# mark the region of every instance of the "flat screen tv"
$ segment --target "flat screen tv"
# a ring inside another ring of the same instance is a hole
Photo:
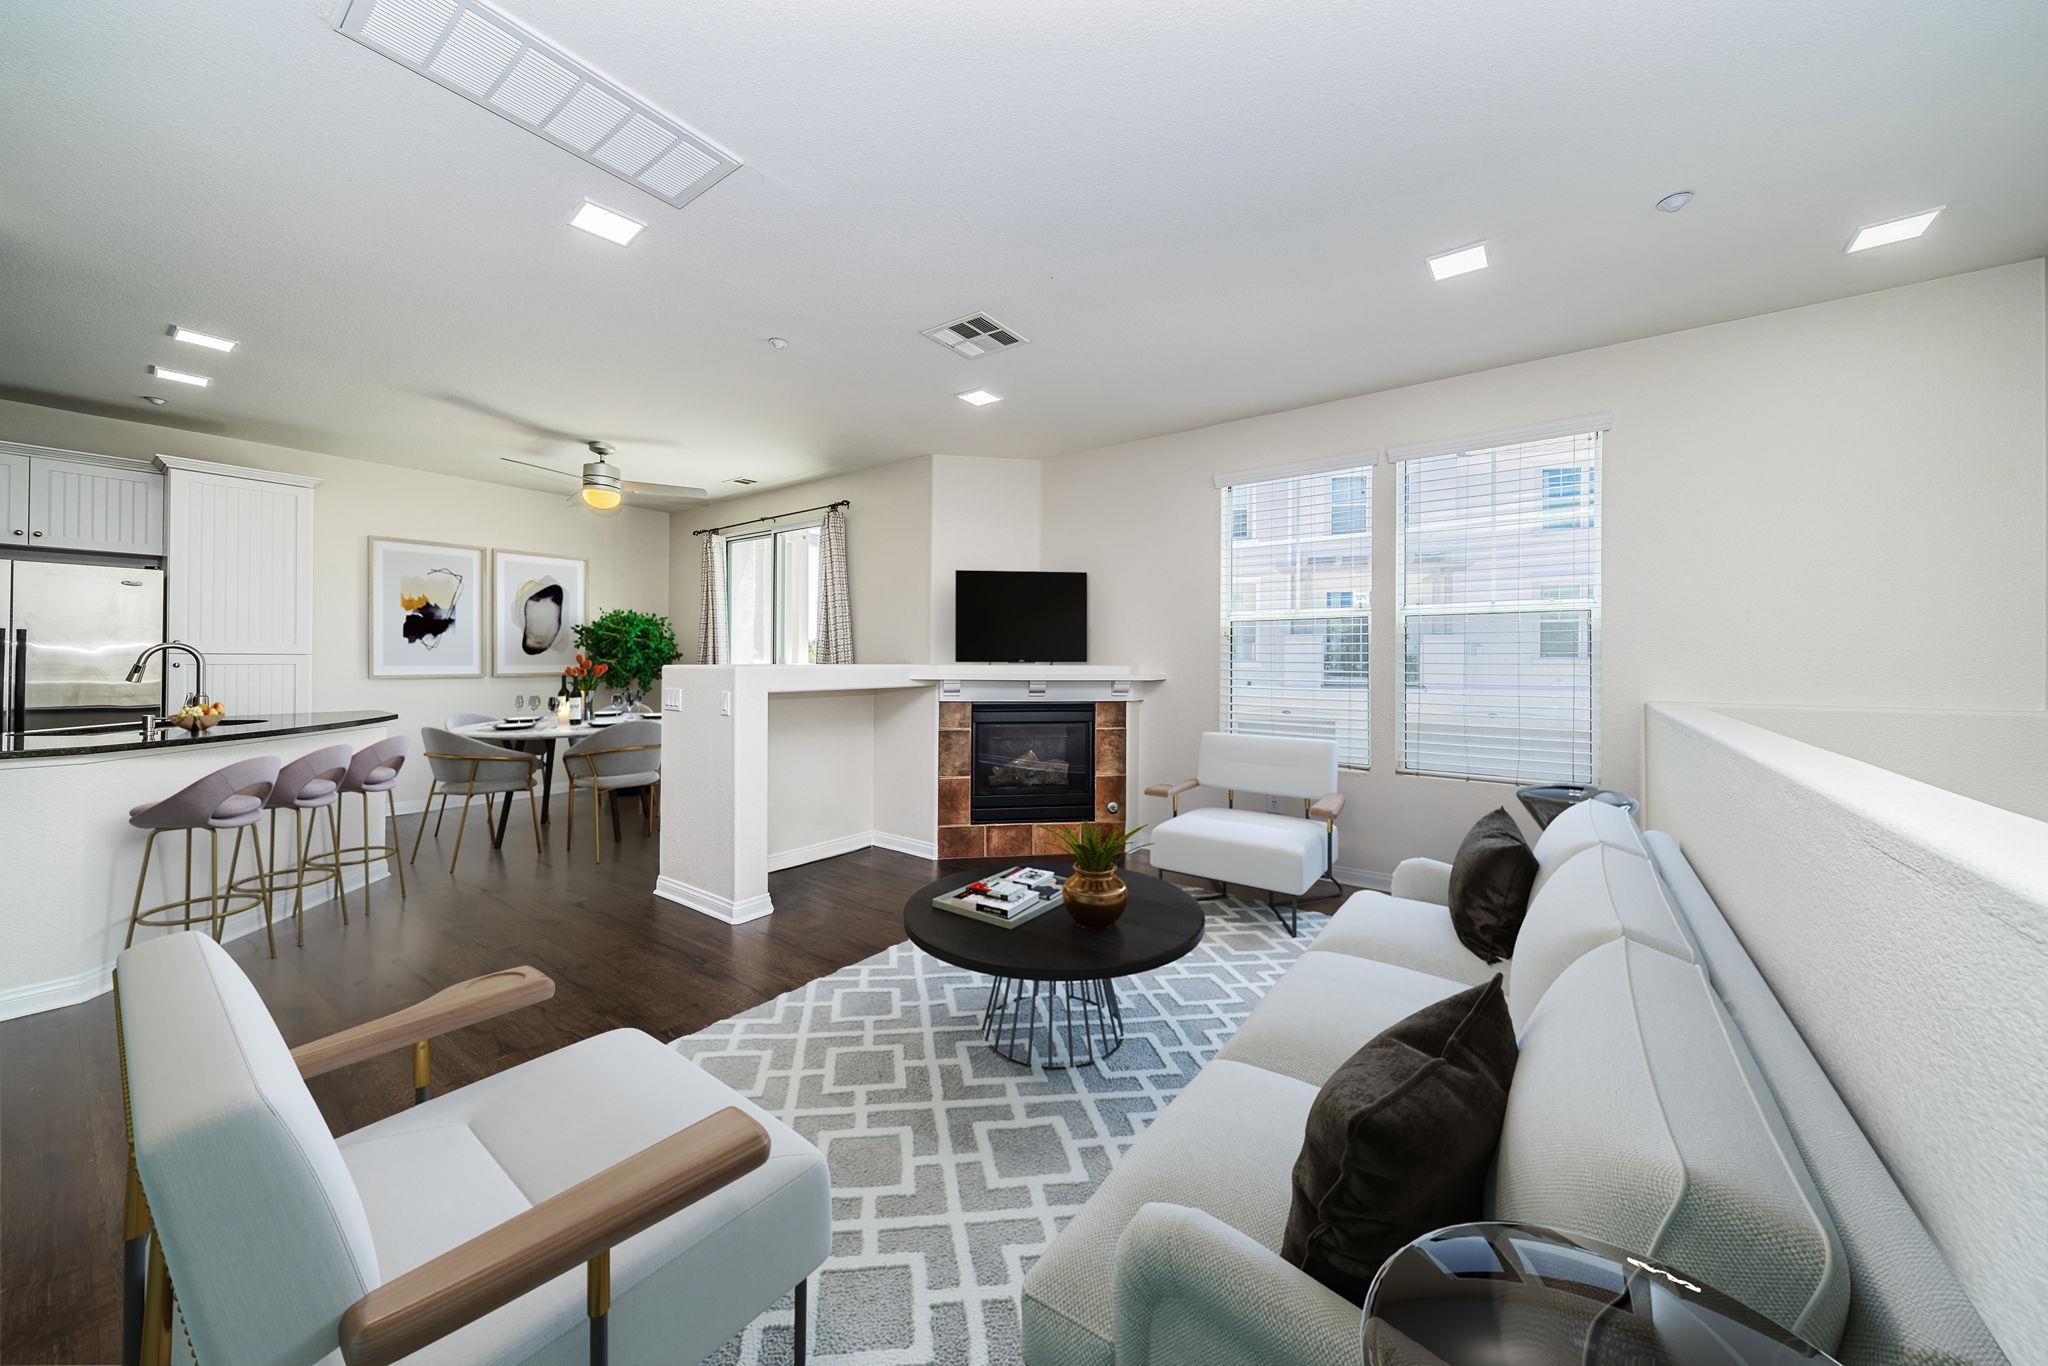
[[[955,659],[964,662],[1087,662],[1087,574],[1073,572],[967,571],[956,571],[956,612]]]

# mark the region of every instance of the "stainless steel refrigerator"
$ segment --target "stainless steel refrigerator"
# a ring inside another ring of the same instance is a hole
[[[165,603],[162,570],[110,564],[0,558],[0,731],[21,732],[118,722],[138,724],[164,707],[161,656],[153,658],[138,680],[129,683],[127,673],[141,651],[163,639]]]

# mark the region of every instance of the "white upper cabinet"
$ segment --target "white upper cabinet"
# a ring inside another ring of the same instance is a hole
[[[0,539],[10,545],[44,549],[154,556],[164,554],[164,476],[155,469],[132,460],[0,442],[0,505],[8,518],[0,528]]]

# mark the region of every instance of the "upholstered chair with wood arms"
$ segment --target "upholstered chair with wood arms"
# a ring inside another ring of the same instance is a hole
[[[613,815],[615,839],[618,835],[616,793],[639,789],[650,793],[649,810],[658,809],[662,727],[659,721],[642,720],[617,723],[577,742],[563,754],[563,768],[569,784],[569,816],[565,847],[573,849],[576,793],[580,790],[593,793],[593,833],[594,861],[601,864],[601,830],[605,794],[613,794]]]
[[[120,956],[114,994],[132,1154],[127,1233],[131,1287],[140,1269],[142,1308],[131,1311],[130,1358],[156,1366],[174,1357],[213,1365],[549,1362],[698,1362],[795,1288],[798,1360],[805,1334],[805,1281],[830,1251],[830,1188],[824,1159],[812,1145],[671,1049],[635,1030],[600,1034],[444,1095],[428,1098],[428,1038],[551,996],[554,984],[529,967],[469,980],[394,1014],[291,1050],[236,962],[206,935],[155,939]],[[330,1133],[303,1079],[347,1065],[410,1051],[419,1104],[340,1138]]]
[[[433,775],[410,860],[415,863],[426,825],[425,812],[432,807],[437,792],[464,796],[449,868],[452,874],[458,860],[470,804],[477,795],[486,798],[486,825],[492,824],[494,798],[508,802],[518,793],[526,793],[537,853],[543,852],[534,788],[541,760],[538,756],[436,728],[423,727],[421,733],[424,754]]]
[[[1288,898],[1290,935],[1298,932],[1298,900],[1326,877],[1337,887],[1333,874],[1337,843],[1335,824],[1345,800],[1337,788],[1337,747],[1332,740],[1207,732],[1201,737],[1196,778],[1148,786],[1144,793],[1170,799],[1174,814],[1153,827],[1148,852],[1152,866],[1161,873],[1170,872],[1263,890],[1278,920],[1277,896]],[[1239,807],[1240,795],[1277,796],[1301,804],[1299,816]],[[1224,791],[1226,805],[1182,808],[1182,796],[1200,786]]]

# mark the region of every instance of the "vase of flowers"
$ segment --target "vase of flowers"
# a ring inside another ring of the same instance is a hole
[[[593,660],[586,654],[578,651],[575,662],[564,670],[565,687],[574,691],[577,701],[577,709],[582,719],[587,719],[589,712],[589,695],[599,681],[609,670],[609,664]]]
[[[1117,873],[1117,865],[1124,856],[1129,841],[1144,828],[1090,822],[1077,825],[1052,827],[1050,834],[1073,861],[1073,871],[1063,885],[1063,904],[1075,922],[1087,928],[1106,928],[1117,921],[1128,903],[1129,889]]]

